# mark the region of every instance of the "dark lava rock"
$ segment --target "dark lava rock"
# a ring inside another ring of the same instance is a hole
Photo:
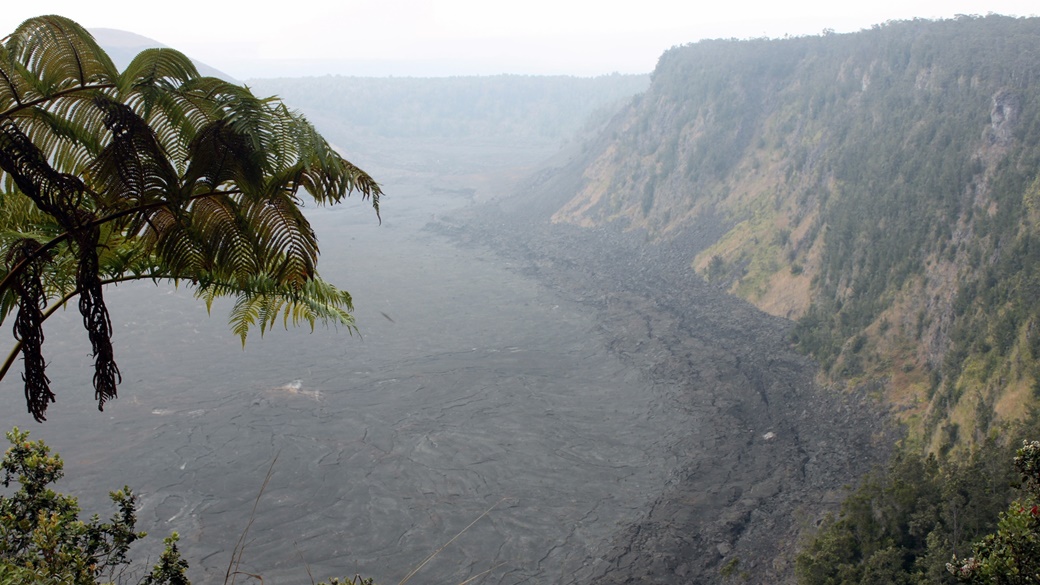
[[[703,246],[714,240],[721,226],[704,225],[668,242],[650,244],[641,235],[608,228],[586,229],[548,223],[545,204],[531,212],[480,210],[476,216],[429,226],[458,239],[488,244],[557,291],[595,308],[617,354],[642,369],[657,383],[673,389],[676,407],[700,414],[701,428],[692,428],[674,447],[678,461],[668,485],[654,487],[659,493],[639,521],[621,528],[598,556],[562,581],[576,583],[781,583],[794,581],[793,560],[799,544],[827,511],[835,511],[847,488],[886,455],[894,433],[878,405],[865,396],[817,386],[815,363],[793,350],[787,337],[791,322],[764,314],[747,303],[708,285],[690,269],[690,261]]]

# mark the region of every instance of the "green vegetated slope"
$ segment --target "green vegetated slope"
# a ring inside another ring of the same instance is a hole
[[[646,230],[652,238],[669,238],[719,220],[726,233],[707,249],[691,250],[694,268],[770,313],[797,320],[794,341],[819,360],[830,382],[874,384],[910,425],[912,443],[934,451],[977,441],[1023,415],[1040,390],[1040,77],[1040,20],[990,16],[940,21],[892,22],[853,34],[771,40],[715,40],[674,48],[662,55],[649,88],[616,118],[585,169],[580,192],[553,216],[555,221],[590,225],[614,222]]]

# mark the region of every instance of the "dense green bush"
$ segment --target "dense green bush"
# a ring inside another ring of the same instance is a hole
[[[927,456],[905,449],[897,453],[885,468],[874,471],[845,499],[837,516],[828,517],[796,557],[796,573],[799,585],[938,584],[944,583],[1001,584],[1040,583],[1040,441],[1024,442],[1023,438],[1040,434],[1040,416],[1034,411],[1026,421],[1006,431],[1003,440],[991,439],[979,444],[969,455]],[[1015,445],[1026,445],[1016,451]]]
[[[961,581],[975,585],[1022,585],[1040,583],[1040,441],[1026,441],[1017,452],[1014,461],[1015,468],[1022,475],[1026,494],[1020,499],[1015,500],[1001,516],[996,531],[976,543],[973,548],[973,555],[965,559],[954,558],[946,568]]]
[[[76,498],[54,492],[49,486],[63,476],[63,460],[41,441],[28,441],[29,433],[15,428],[6,435],[11,444],[0,465],[3,471],[2,485],[6,488],[18,485],[13,494],[0,495],[0,584],[54,583],[82,585],[93,585],[103,578],[112,582],[130,563],[128,552],[131,544],[146,534],[135,531],[137,499],[128,487],[109,493],[117,511],[108,522],[101,522],[97,514],[85,522],[79,518],[80,509]],[[143,581],[147,585],[185,585],[189,582],[184,574],[188,564],[179,557],[175,534],[168,538],[159,562]]]

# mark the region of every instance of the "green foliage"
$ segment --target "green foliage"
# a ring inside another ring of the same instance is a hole
[[[893,23],[856,35],[821,41],[834,45],[835,59],[814,62],[813,78],[803,78],[817,93],[834,97],[823,99],[817,120],[828,120],[827,134],[840,138],[839,147],[822,152],[814,173],[828,178],[827,197],[820,219],[827,227],[813,307],[797,326],[796,341],[828,366],[848,350],[847,342],[875,322],[907,282],[929,278],[927,261],[953,261],[962,277],[946,359],[936,366],[944,380],[956,381],[967,357],[992,353],[991,364],[973,384],[983,384],[999,375],[998,364],[1007,360],[1021,333],[1040,318],[1034,299],[1040,258],[1036,250],[1037,226],[1028,220],[1025,195],[1040,166],[1040,110],[1028,96],[1040,93],[1040,72],[1032,57],[1038,20],[990,16],[937,22],[918,21]],[[824,90],[818,83],[842,70],[857,83]],[[988,161],[981,155],[996,144],[1005,149]],[[985,188],[984,200],[967,196]],[[942,306],[928,305],[941,314]]]
[[[956,580],[945,567],[951,556],[966,553],[973,542],[994,528],[999,513],[1014,496],[1015,475],[1004,462],[1010,458],[1011,448],[989,440],[966,458],[943,460],[906,451],[897,454],[886,468],[870,474],[843,503],[838,517],[829,517],[796,558],[796,574],[801,585],[896,583],[952,583]]]
[[[164,539],[164,549],[160,556],[159,560],[140,585],[190,585],[186,572],[189,566],[187,561],[181,558],[179,550],[176,544],[180,536],[175,532],[168,537]]]
[[[936,22],[896,22],[861,34],[819,40],[833,46],[834,56],[804,71],[807,94],[826,96],[814,118],[828,121],[828,134],[841,137],[840,147],[823,152],[814,172],[830,178],[833,185],[821,217],[827,228],[816,302],[842,302],[828,327],[834,331],[827,346],[805,346],[810,350],[827,354],[841,352],[840,345],[872,323],[906,281],[925,273],[924,259],[951,245],[952,238],[974,202],[963,195],[975,187],[985,169],[979,159],[979,151],[995,140],[1015,140],[1015,157],[1031,158],[1040,144],[1023,136],[997,138],[990,126],[995,97],[1001,93],[1016,103],[1015,128],[1020,129],[1040,115],[1023,97],[1040,91],[1040,69],[1027,65],[1037,21],[988,17]],[[1000,211],[991,231],[1005,241],[1014,241],[1023,180],[1033,176],[1029,165],[1009,164],[996,169],[991,190]],[[841,77],[841,69],[853,82],[826,90],[820,84],[827,78]],[[989,241],[993,251],[1002,247],[997,241]],[[980,240],[969,245],[988,245]]]
[[[359,575],[354,575],[356,576],[350,579],[345,578],[341,579],[337,578],[333,578],[327,581],[317,584],[318,585],[374,585],[374,580],[370,578],[363,578]]]
[[[1017,452],[1014,461],[1015,467],[1023,477],[1027,496],[1011,503],[1007,510],[1001,514],[996,531],[976,543],[973,548],[973,556],[959,560],[955,555],[946,568],[961,582],[975,584],[1025,585],[1040,582],[1040,441],[1026,441]]]
[[[747,581],[751,575],[746,571],[740,571],[740,557],[733,557],[720,568],[719,573],[724,580],[729,581],[736,579],[740,581]]]
[[[720,281],[724,278],[726,271],[726,267],[725,260],[720,255],[716,254],[711,257],[705,272],[705,278],[710,282],[715,283]]]
[[[2,484],[6,489],[17,483],[18,489],[11,495],[0,495],[0,584],[56,583],[82,585],[94,585],[103,575],[112,580],[120,569],[130,564],[128,553],[130,545],[146,534],[134,531],[136,520],[136,498],[127,486],[109,494],[117,510],[108,522],[101,522],[97,515],[86,521],[79,519],[80,510],[76,498],[54,492],[49,486],[63,476],[63,461],[41,441],[28,441],[28,433],[16,428],[6,434],[11,446],[6,452],[2,461],[3,477]],[[168,538],[160,562],[144,581],[149,585],[188,585],[185,573],[188,564],[178,557],[175,535]]]

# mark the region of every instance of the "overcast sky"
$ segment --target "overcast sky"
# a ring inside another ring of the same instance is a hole
[[[265,9],[260,2],[230,2],[223,0],[179,0],[175,2],[41,0],[34,2],[6,2],[0,13],[0,35],[7,36],[23,19],[46,13],[66,15],[84,26],[121,29],[149,37],[177,49],[236,78],[336,74],[369,75],[569,74],[646,73],[653,69],[660,54],[669,47],[703,39],[817,34],[826,29],[849,33],[889,20],[951,17],[957,14],[1005,14],[1028,17],[1040,13],[1036,0],[863,0],[856,2],[821,0],[563,0],[296,0],[277,3],[278,9]]]

